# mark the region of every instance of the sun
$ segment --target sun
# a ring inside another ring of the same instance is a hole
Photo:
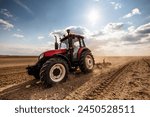
[[[93,9],[89,11],[88,16],[88,21],[92,24],[96,24],[98,22],[99,18],[99,11],[97,9]]]

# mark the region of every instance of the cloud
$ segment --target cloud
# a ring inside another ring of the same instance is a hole
[[[66,34],[65,30],[54,30],[54,31],[49,33],[49,36],[54,36],[55,35],[60,37],[64,37],[62,36]]]
[[[134,26],[130,26],[129,28],[128,26],[128,31],[131,32],[132,32],[136,29],[135,28]]]
[[[134,24],[130,21],[128,21],[127,23],[128,25],[132,25]]]
[[[91,33],[87,28],[80,26],[70,26],[68,27],[64,30],[70,29],[71,33],[73,33],[81,35],[85,35],[86,36],[90,34]]]
[[[20,34],[13,34],[14,37],[19,38],[24,38],[24,35]]]
[[[44,36],[39,36],[37,37],[40,41],[41,40],[45,38]]]
[[[68,29],[68,27],[71,31],[72,32],[84,35],[86,38],[85,37],[86,46],[90,49],[91,49],[93,54],[96,56],[102,56],[107,55],[112,56],[116,55],[115,56],[121,55],[119,56],[131,56],[138,55],[138,56],[142,55],[146,56],[150,55],[150,51],[149,53],[150,47],[150,23],[144,24],[137,27],[133,26],[129,26],[121,22],[115,23],[111,22],[113,23],[109,23],[97,32],[91,31],[84,27],[80,26],[70,26],[63,29],[52,32],[50,32],[50,34],[54,33],[59,34],[66,34],[66,29]],[[4,44],[0,44],[1,47],[0,54],[4,54],[8,53],[18,55],[38,55],[42,52],[46,51],[47,50],[54,49],[54,43],[50,41],[49,40],[46,44],[36,45],[28,45],[24,46],[17,44],[19,45],[12,45]],[[127,29],[125,28],[126,26],[127,28]]]
[[[28,13],[33,14],[32,10],[26,5],[19,0],[14,0],[14,2],[27,11]]]
[[[114,8],[116,10],[122,8],[122,5],[119,3],[114,2],[110,2],[110,3]]]
[[[145,24],[140,26],[136,28],[135,26],[131,26],[127,28],[129,30],[127,30],[123,28],[125,24],[121,23],[110,23],[106,25],[100,32],[103,32],[101,33],[96,35],[95,38],[99,40],[106,40],[106,44],[108,39],[110,42],[114,42],[116,41],[120,43],[121,41],[121,44],[133,44],[131,45],[138,44],[143,44],[147,42],[150,43],[150,23]],[[113,24],[111,27],[110,24]]]
[[[6,9],[2,9],[1,8],[0,13],[9,18],[13,17],[13,15]]]
[[[63,35],[67,35],[67,34],[66,30],[69,29],[70,29],[70,32],[73,33],[85,36],[87,36],[91,33],[90,32],[87,28],[80,26],[70,26],[64,29],[56,30],[52,32],[49,33],[49,35],[52,35],[50,36],[55,35],[56,35],[60,37],[63,37]]]
[[[145,43],[149,44],[150,42],[150,23],[149,23],[142,25],[136,28],[132,29],[133,30],[129,32],[128,35],[124,36],[124,40],[128,42],[127,44],[145,44]]]
[[[134,15],[139,14],[141,14],[140,10],[137,8],[136,8],[132,10],[132,14]]]
[[[14,28],[14,25],[10,23],[9,22],[2,19],[0,19],[0,27],[2,25],[3,26],[5,30],[11,30],[9,29]]]
[[[150,23],[147,24],[145,24],[138,27],[137,28],[133,26],[128,27],[128,30],[124,29],[119,30],[115,30],[115,32],[105,32],[105,34],[103,30],[107,27],[107,25],[99,32],[103,32],[98,35],[98,34],[94,37],[97,41],[97,43],[93,43],[92,45],[92,40],[90,44],[97,49],[93,49],[93,51],[95,54],[96,55],[122,55],[122,56],[126,55],[130,56],[129,55],[133,56],[136,55],[150,55],[150,51],[149,53],[150,47]],[[93,42],[95,41],[94,39]]]
[[[118,23],[109,23],[104,27],[104,31],[108,33],[108,32],[112,32],[122,30],[124,25],[124,24],[120,22]]]
[[[79,34],[83,35],[87,38],[85,40],[87,47],[91,49],[93,54],[98,56],[99,55],[123,55],[121,56],[130,55],[149,55],[150,53],[149,51],[150,47],[150,46],[148,46],[150,43],[150,23],[145,24],[138,27],[136,27],[132,25],[129,26],[121,22],[117,22],[119,23],[109,23],[100,30],[96,32],[91,31],[85,28],[86,27],[76,26],[71,26],[61,30],[55,32],[58,34],[64,34],[65,30],[69,28],[70,30],[71,28],[73,32]],[[127,30],[126,28],[127,26]]]
[[[136,33],[143,34],[150,34],[150,23],[148,23],[143,25],[142,25],[135,30]]]
[[[138,8],[134,8],[132,11],[124,16],[122,17],[125,18],[129,18],[135,15],[140,15],[141,13],[139,9]]]
[[[88,47],[92,50],[95,55],[150,55],[150,51],[149,53],[150,48],[149,44],[150,46],[150,23],[144,24],[136,28],[137,27],[132,26],[128,27],[128,30],[124,29],[124,25],[126,24],[120,23],[108,23],[104,28],[100,30],[96,33],[93,34],[95,35],[91,35],[89,40],[87,42]]]

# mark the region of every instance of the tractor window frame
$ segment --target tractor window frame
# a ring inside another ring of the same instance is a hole
[[[81,47],[86,47],[84,42],[83,38],[80,38]]]
[[[83,38],[75,37],[77,40],[76,42],[72,42],[74,43],[78,42],[79,44],[79,48],[84,47],[85,47],[85,44]]]

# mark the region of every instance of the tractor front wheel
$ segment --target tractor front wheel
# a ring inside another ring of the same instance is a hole
[[[42,82],[43,80],[45,84],[49,85],[60,82],[65,81],[68,76],[68,66],[65,60],[64,60],[60,58],[52,58],[50,59],[44,63],[40,71],[40,77]]]
[[[92,54],[90,54],[92,53],[88,51],[84,51],[81,55],[79,62],[79,66],[82,72],[87,73],[91,72],[93,69],[95,62]]]

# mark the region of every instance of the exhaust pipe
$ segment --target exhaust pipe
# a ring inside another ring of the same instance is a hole
[[[56,35],[55,37],[54,35],[55,39],[55,50],[58,49],[58,44]]]

